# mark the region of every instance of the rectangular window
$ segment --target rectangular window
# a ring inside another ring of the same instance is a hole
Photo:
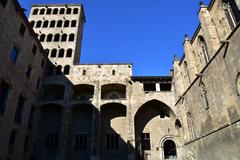
[[[9,144],[10,146],[14,146],[16,138],[17,132],[16,128],[15,130],[14,128],[11,132],[9,140]]]
[[[142,145],[142,149],[145,150],[151,150],[150,139],[150,133],[142,133],[141,137]]]
[[[17,48],[15,47],[13,47],[10,57],[10,59],[15,65],[16,63],[19,52]]]
[[[27,70],[26,74],[26,78],[29,79],[30,79],[30,77],[32,72],[32,68],[29,64]]]
[[[32,49],[32,53],[35,55],[37,51],[37,47],[36,44],[34,44]]]
[[[21,95],[20,95],[18,99],[18,102],[15,114],[14,121],[17,123],[21,124],[22,120],[22,116],[23,112],[26,99]]]
[[[35,109],[32,105],[31,108],[31,110],[29,115],[28,124],[28,129],[32,129],[33,127],[33,119],[35,111]]]
[[[58,132],[49,132],[47,133],[46,142],[46,148],[49,150],[56,150],[58,145]]]
[[[171,91],[171,88],[172,84],[170,83],[160,83],[160,87],[161,91]]]
[[[86,75],[86,70],[83,70],[83,75]]]
[[[10,88],[8,84],[2,81],[0,84],[0,113],[4,113],[5,110],[8,97]]]
[[[26,28],[23,23],[22,23],[19,29],[19,32],[22,37],[23,37],[25,32]]]
[[[107,138],[106,149],[109,150],[117,150],[118,148],[119,143],[118,145],[119,142],[119,135],[115,133],[109,133],[108,135],[107,133]]]
[[[1,4],[4,9],[6,5],[8,1],[9,0],[0,0],[0,4]]]
[[[86,150],[87,148],[87,144],[88,134],[86,133],[79,133],[75,135],[75,147],[73,147],[77,150]]]
[[[156,91],[156,84],[154,83],[145,83],[143,84],[144,88],[144,91]]]

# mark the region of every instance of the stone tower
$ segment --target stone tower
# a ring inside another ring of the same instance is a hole
[[[83,6],[78,4],[68,4],[58,5],[54,4],[54,5],[49,4],[47,5],[33,5],[30,12],[29,21],[38,37],[46,52],[50,60],[54,65],[58,66],[57,72],[61,71],[68,75],[70,65],[77,64],[79,63],[83,28],[85,20]]]

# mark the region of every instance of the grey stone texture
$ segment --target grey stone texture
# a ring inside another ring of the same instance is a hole
[[[97,64],[79,64],[82,35],[85,19],[83,6],[78,4],[55,4],[33,5],[28,21],[17,0],[8,0],[5,6],[1,1],[0,8],[0,92],[2,96],[3,84],[8,84],[9,91],[4,112],[0,113],[0,160],[10,159],[19,160],[75,160],[80,159],[89,160],[165,160],[212,160],[227,159],[236,160],[240,159],[239,145],[240,121],[240,69],[239,42],[240,32],[238,20],[240,19],[238,10],[239,1],[228,1],[214,0],[207,6],[201,4],[198,14],[200,23],[192,38],[186,36],[184,40],[184,55],[180,60],[174,56],[173,69],[169,76],[132,76],[133,65],[129,63]],[[17,110],[19,94],[25,97],[24,109],[21,113],[21,123],[16,123],[15,116]],[[19,52],[16,63],[11,62],[11,55],[13,47],[17,48]],[[22,23],[26,28],[23,37],[19,31]],[[14,143],[9,143],[12,139],[11,131],[16,131]],[[27,76],[29,63],[32,69],[29,80]],[[31,53],[34,43],[37,49],[35,54]],[[69,41],[70,33],[75,35],[73,41]],[[226,10],[226,6],[231,7],[232,3],[237,7]],[[61,39],[63,34],[67,34],[66,41]],[[60,34],[60,39],[55,41],[56,34]],[[67,51],[70,47],[72,53],[67,56]],[[31,119],[31,111],[33,107],[35,111]],[[61,26],[57,26],[58,21],[64,22]],[[37,21],[41,21],[41,26],[37,27]],[[70,21],[69,25],[63,26],[66,21]],[[76,25],[71,26],[72,21],[76,21]],[[56,54],[52,53],[53,48],[57,50]],[[65,50],[61,57],[60,49]],[[47,20],[49,25],[43,27]],[[33,13],[35,9],[39,9],[37,13]],[[41,40],[43,33],[45,38]],[[29,121],[33,127],[29,127]]]

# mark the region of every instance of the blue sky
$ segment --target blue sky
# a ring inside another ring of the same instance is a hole
[[[156,0],[19,0],[22,7],[27,9],[26,15],[29,15],[30,5],[32,4],[65,3],[83,3],[86,17],[86,21],[84,29],[82,49],[81,52],[81,63],[133,63],[133,75],[144,75],[148,76],[153,75],[168,75],[169,71],[172,67],[172,62],[174,54],[181,58],[183,51],[183,45],[182,47],[185,32],[191,36],[194,32],[199,22],[197,16],[197,12],[199,8],[199,1],[195,0],[187,0],[183,1],[175,0],[170,1]],[[209,0],[204,0],[205,5],[209,3]]]

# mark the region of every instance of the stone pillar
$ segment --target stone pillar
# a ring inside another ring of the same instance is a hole
[[[201,3],[199,12],[198,14],[201,25],[202,33],[203,31],[203,36],[207,44],[209,55],[210,60],[212,57],[216,52],[219,48],[220,46],[220,42],[218,33],[212,17],[207,7],[202,4]]]
[[[193,49],[190,41],[192,41],[187,37],[189,36],[186,36],[184,42],[184,49],[186,60],[188,65],[189,77],[191,82],[193,82],[193,81],[196,77],[196,75],[198,72],[195,58]]]

